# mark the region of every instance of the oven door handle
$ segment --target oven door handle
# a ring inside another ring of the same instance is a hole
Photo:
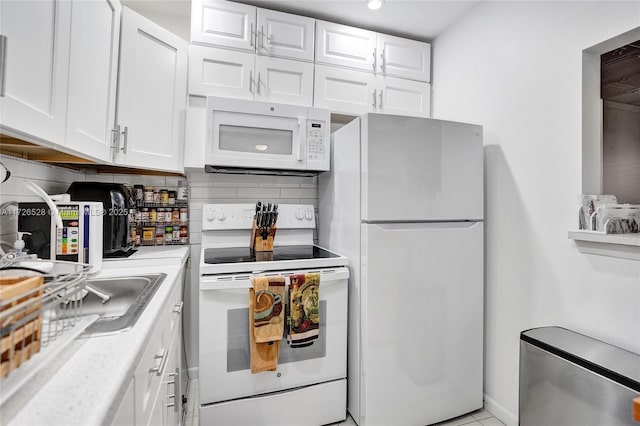
[[[246,279],[221,279],[215,276],[205,276],[200,276],[199,285],[200,291],[231,290],[237,290],[248,289],[252,287],[250,276],[243,275],[249,277]],[[321,271],[321,287],[324,283],[325,287],[349,278],[349,271],[347,267],[338,267],[334,268],[330,268]],[[285,286],[289,286],[290,282],[289,277],[291,273],[285,273]],[[293,273],[305,273],[314,271],[296,271]],[[267,276],[276,274],[264,274]]]

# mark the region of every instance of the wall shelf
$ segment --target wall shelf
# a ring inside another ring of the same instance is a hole
[[[568,238],[574,240],[576,247],[581,253],[592,254],[635,260],[640,260],[640,233],[628,234],[607,234],[590,231],[568,231]]]

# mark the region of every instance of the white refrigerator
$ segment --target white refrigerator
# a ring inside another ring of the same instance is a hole
[[[423,426],[465,414],[483,406],[484,189],[482,126],[430,119],[376,114],[367,114],[342,127],[332,135],[331,171],[319,174],[319,244],[348,256],[351,271],[349,285],[348,360],[348,410],[359,426],[418,425]]]

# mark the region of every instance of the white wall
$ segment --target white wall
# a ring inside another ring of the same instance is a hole
[[[487,1],[478,5],[433,42],[433,117],[476,123],[484,126],[486,180],[486,281],[485,394],[488,408],[508,424],[517,424],[518,402],[519,333],[534,326],[559,325],[640,353],[640,262],[578,253],[572,241],[567,238],[567,230],[576,228],[578,197],[581,192],[581,58],[582,50],[640,25],[640,2],[591,1],[587,2],[503,2]]]

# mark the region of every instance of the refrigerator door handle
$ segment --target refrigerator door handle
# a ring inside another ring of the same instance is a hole
[[[413,230],[436,229],[468,229],[483,223],[479,221],[453,221],[451,222],[405,222],[387,223],[365,222],[365,224],[376,226],[384,230],[404,230],[409,231]]]

